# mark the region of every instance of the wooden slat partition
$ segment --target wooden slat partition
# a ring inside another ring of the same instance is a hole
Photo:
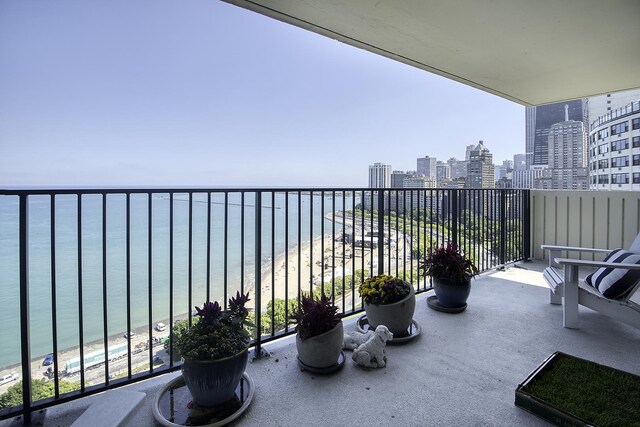
[[[613,248],[628,248],[633,240],[640,231],[640,193],[627,191],[563,191],[531,190],[531,214],[532,253],[534,259],[544,259],[545,254],[539,249],[541,244],[551,244],[584,247]],[[569,256],[581,259],[602,259],[592,254],[572,253]]]

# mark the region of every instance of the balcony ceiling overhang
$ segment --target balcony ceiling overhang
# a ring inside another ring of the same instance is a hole
[[[539,105],[640,87],[640,0],[406,0],[402,1],[380,0],[225,0],[233,4],[451,79],[525,105]]]

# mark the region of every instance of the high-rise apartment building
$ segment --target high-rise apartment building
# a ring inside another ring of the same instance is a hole
[[[369,166],[369,188],[391,188],[391,165],[380,163],[375,163]]]
[[[438,188],[442,188],[446,187],[448,182],[451,178],[450,165],[439,160],[436,165],[436,185]]]
[[[584,126],[590,125],[599,118],[606,115],[611,111],[627,106],[640,99],[640,88],[627,91],[612,93],[589,97],[587,101],[588,120]],[[590,130],[587,126],[587,134]]]
[[[527,107],[525,111],[525,123],[526,127],[525,134],[525,146],[527,165],[528,169],[545,169],[548,165],[549,159],[548,152],[549,131],[552,125],[565,121],[565,104],[569,109],[569,115],[572,120],[583,122],[585,129],[587,128],[587,104],[586,100],[575,100],[566,102],[532,107]]]
[[[424,156],[426,157],[417,159],[417,174],[426,176],[435,180],[436,178],[436,167],[437,161],[435,157]]]
[[[403,188],[403,183],[404,179],[410,176],[407,172],[403,171],[393,171],[391,174],[391,188],[397,189],[402,188]]]
[[[468,162],[465,160],[460,161],[453,157],[446,162],[449,166],[450,174],[450,178],[453,180],[460,178],[466,178],[467,174],[467,168]]]
[[[538,182],[542,185],[535,185],[539,188],[550,189],[572,189],[577,190],[588,189],[586,139],[585,124],[581,121],[569,120],[569,106],[565,105],[565,121],[551,125],[548,134],[548,169],[544,171],[544,178]]]
[[[474,149],[470,151],[470,156],[467,170],[466,187],[469,188],[494,188],[495,184],[495,168],[493,162],[492,154],[490,152],[484,145],[483,141],[479,141],[479,143]]]
[[[640,100],[636,101],[617,109],[609,111],[604,115],[599,117],[591,123],[589,135],[589,178],[590,188],[596,190],[623,190],[640,191]]]

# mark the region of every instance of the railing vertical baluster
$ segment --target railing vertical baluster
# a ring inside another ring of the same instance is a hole
[[[55,398],[59,398],[59,388],[58,373],[59,369],[58,358],[58,342],[57,319],[57,297],[56,264],[56,219],[55,215],[56,201],[56,195],[51,193],[50,198],[50,255],[51,287],[52,322],[53,361],[54,387],[54,394]]]
[[[331,286],[332,292],[332,300],[335,304],[335,244],[335,213],[336,209],[335,196],[335,191],[332,191],[332,240],[331,238],[332,246],[332,251],[331,249],[332,257],[332,282]]]
[[[152,194],[150,191],[147,195],[147,222],[148,220],[147,228],[147,246],[148,252],[147,256],[148,292],[148,335],[150,372],[153,372],[153,333],[153,293],[152,284],[153,280],[152,271],[153,264],[152,257],[152,225],[153,221],[152,210]]]
[[[206,301],[211,301],[211,223],[212,213],[211,192],[207,190],[207,215],[206,244]]]
[[[131,336],[131,249],[131,226],[130,215],[131,217],[130,198],[131,194],[127,191],[126,196],[126,219],[125,223],[126,235],[126,315],[127,333],[128,351],[127,366],[128,378],[130,379],[132,375],[132,359]]]
[[[245,288],[244,284],[245,274],[245,191],[241,191],[241,218],[240,224],[241,229],[240,232],[240,243],[241,247],[240,252],[240,281],[241,293],[244,294],[244,290]]]
[[[78,258],[77,269],[78,280],[77,284],[78,288],[78,303],[79,333],[80,363],[81,391],[84,392],[85,388],[84,343],[84,333],[83,310],[83,300],[82,253],[82,193],[77,193],[77,260]]]
[[[110,380],[109,377],[109,366],[108,344],[109,340],[108,329],[108,302],[107,279],[107,227],[106,223],[107,207],[107,197],[106,193],[102,193],[102,205],[101,210],[102,220],[101,224],[102,230],[102,289],[103,307],[102,305],[103,313],[103,340],[107,349],[105,355],[105,364],[104,375],[105,384],[108,385]]]
[[[377,225],[378,229],[378,234],[377,238],[378,244],[378,269],[377,274],[379,275],[384,273],[384,215],[385,211],[384,200],[384,190],[380,189],[378,191],[378,221]],[[372,232],[373,230],[373,223],[372,225]]]
[[[399,210],[399,195],[400,191],[396,191],[395,194],[395,229],[396,243],[395,247],[396,263],[395,276],[398,277],[399,275],[399,251],[400,247],[399,234],[399,216],[398,218]]]
[[[346,291],[345,287],[346,283],[346,192],[342,190],[342,243],[342,283],[342,313],[345,313],[346,308],[345,299]],[[352,271],[352,277],[356,272]],[[352,269],[353,271],[353,265],[352,263]]]
[[[313,295],[313,247],[314,243],[313,234],[313,208],[314,202],[313,198],[314,192],[310,190],[309,201],[310,206],[309,211],[309,216],[310,220],[309,229],[310,243],[309,241],[310,248],[309,252],[310,260],[309,287],[309,291],[310,295]]]
[[[275,244],[275,230],[276,226],[275,217],[276,192],[272,190],[271,195],[271,311],[270,315],[271,319],[271,335],[274,336],[275,334],[275,324],[274,320],[275,316],[275,289],[276,285],[275,276],[276,263]]]
[[[352,247],[351,254],[351,263],[353,271],[351,283],[351,290],[352,302],[351,311],[355,311],[355,292],[356,264],[355,266],[356,234],[356,193],[355,189],[352,193],[352,236],[351,243]],[[362,204],[362,198],[361,201]]]
[[[289,330],[289,313],[288,309],[289,303],[289,192],[285,190],[284,195],[285,206],[284,221],[284,225],[285,229],[284,234],[284,268],[285,274],[284,279],[285,295],[284,299],[285,321],[285,331],[288,332]]]
[[[187,267],[188,275],[188,310],[189,326],[191,326],[192,322],[193,292],[193,259],[192,255],[193,249],[193,195],[192,191],[187,193],[188,211],[187,221],[188,223],[188,249]],[[226,305],[224,307],[226,310]]]
[[[365,223],[365,192],[364,189],[361,193],[361,266],[363,273],[363,278],[364,280],[365,264],[364,260],[365,256],[365,242],[364,238],[365,232],[364,233]],[[370,195],[371,204],[373,204],[373,193],[371,190]]]
[[[321,196],[320,231],[321,240],[320,238],[321,251],[320,249],[321,257],[321,294],[324,295],[324,281],[325,259],[325,236],[324,217],[325,205],[324,200],[325,196],[324,191],[321,191]]]
[[[301,256],[302,238],[301,234],[302,220],[301,209],[302,211],[302,192],[298,190],[297,195],[297,263],[298,267],[297,270],[298,286],[297,299],[298,307],[300,304],[301,295],[302,291],[302,261]]]
[[[229,211],[229,194],[227,190],[224,194],[224,248],[223,255],[224,253],[223,288],[224,298],[223,296],[225,310],[227,308],[228,296],[228,245]]]
[[[28,193],[23,193],[19,195],[19,218],[20,226],[19,230],[20,286],[20,314],[21,336],[21,360],[22,380],[23,421],[26,426],[31,423],[32,400],[31,375],[30,336],[29,290],[28,269]]]
[[[174,315],[174,259],[173,255],[174,247],[173,240],[174,218],[174,210],[173,205],[174,193],[170,191],[169,196],[169,316],[170,320],[169,325],[169,335],[171,338],[169,342],[169,351],[170,367],[174,367],[174,342],[173,337]]]
[[[254,269],[255,278],[254,283],[256,323],[256,338],[254,350],[254,359],[260,358],[262,354],[262,348],[261,339],[262,335],[261,314],[261,247],[262,243],[261,238],[262,228],[261,223],[262,217],[261,219],[262,194],[260,190],[255,190],[254,236],[255,240]]]

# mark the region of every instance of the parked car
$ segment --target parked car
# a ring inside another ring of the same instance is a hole
[[[160,322],[155,325],[155,330],[159,332],[161,332],[165,330],[166,329],[166,325],[164,323]]]
[[[43,366],[47,366],[53,364],[54,362],[54,357],[53,353],[50,353],[46,355],[42,363]]]
[[[12,373],[0,377],[0,385],[2,385],[18,380],[18,374],[14,373]]]
[[[125,332],[123,336],[125,338],[134,338],[136,334],[135,332],[131,331],[127,332]]]

